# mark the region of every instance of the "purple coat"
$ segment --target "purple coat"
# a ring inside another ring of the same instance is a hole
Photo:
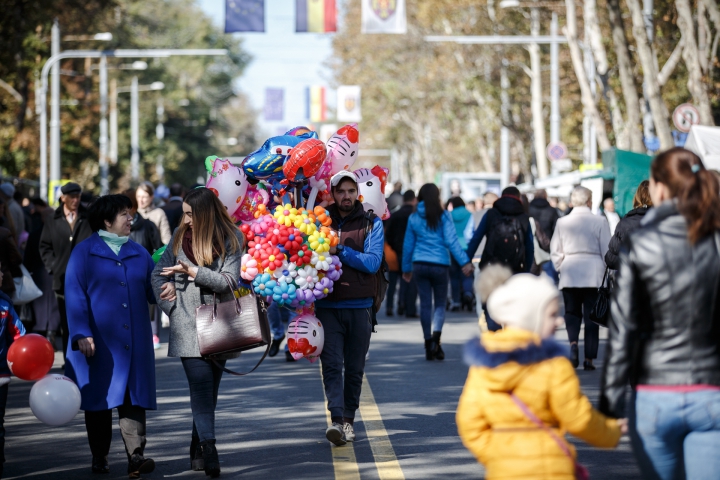
[[[146,249],[131,240],[125,243],[117,256],[95,232],[86,240],[77,245],[72,252],[67,268],[65,284],[65,292],[70,339],[66,362],[66,375],[76,382],[82,393],[82,410],[94,411],[110,409],[123,404],[125,393],[128,388],[132,404],[148,409],[156,409],[155,365],[148,302],[156,304],[150,281],[154,263]],[[77,341],[92,336],[96,347],[95,355],[87,359],[78,349]]]

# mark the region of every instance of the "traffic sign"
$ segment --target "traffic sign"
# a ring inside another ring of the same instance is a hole
[[[562,142],[558,141],[559,142],[552,142],[547,146],[546,151],[548,158],[553,161],[563,160],[563,159],[567,158],[568,152],[566,145]]]
[[[692,126],[700,124],[700,116],[699,112],[695,106],[689,103],[685,103],[678,106],[674,111],[672,116],[674,124],[679,131],[685,133],[689,132]]]

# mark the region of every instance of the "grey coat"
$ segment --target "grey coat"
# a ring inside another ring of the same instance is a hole
[[[187,275],[175,275],[176,300],[172,302],[160,299],[161,286],[169,281],[168,277],[160,275],[163,269],[177,264],[179,259],[192,264],[180,247],[177,257],[173,253],[172,248],[177,230],[152,273],[152,286],[160,307],[170,318],[170,333],[168,353],[168,357],[201,357],[199,349],[195,319],[196,308],[203,304],[212,304],[214,291],[217,295],[217,303],[234,300],[234,294],[221,274],[229,274],[236,282],[239,277],[241,262],[242,250],[233,254],[228,253],[223,262],[219,257],[208,267],[199,267],[197,276],[194,281],[189,281]],[[244,238],[238,230],[237,234],[240,244],[244,245]]]

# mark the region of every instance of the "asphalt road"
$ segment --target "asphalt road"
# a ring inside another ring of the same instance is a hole
[[[271,479],[330,479],[337,478],[474,479],[483,477],[483,469],[462,445],[457,435],[455,411],[468,369],[461,361],[462,344],[478,332],[477,318],[468,314],[449,313],[442,337],[446,360],[431,362],[425,360],[419,321],[380,316],[378,331],[373,337],[365,373],[389,441],[374,443],[368,440],[360,414],[356,426],[357,440],[353,446],[356,476],[343,474],[338,468],[338,461],[354,463],[347,447],[333,447],[323,438],[327,420],[319,366],[305,361],[287,364],[282,353],[265,361],[258,370],[246,377],[224,376],[221,386],[216,419],[217,444],[224,478]],[[11,383],[6,417],[5,478],[59,479],[126,478],[126,457],[115,418],[113,442],[109,458],[111,475],[99,477],[90,473],[90,456],[82,413],[64,427],[48,427],[36,420],[27,405],[31,383],[15,380]],[[189,471],[188,451],[192,424],[187,383],[179,359],[167,358],[165,347],[156,354],[158,411],[148,412],[148,441],[145,455],[155,459],[158,467],[146,478],[206,478],[202,472]],[[641,479],[625,437],[617,451],[601,451],[576,442],[580,461],[588,467],[593,479]],[[583,388],[593,402],[597,401],[600,372],[578,371]],[[397,459],[398,471],[380,476],[376,460],[382,460],[376,446],[380,444]],[[227,365],[240,369],[254,364],[260,353],[251,352]],[[167,341],[167,330],[162,330],[160,339]]]

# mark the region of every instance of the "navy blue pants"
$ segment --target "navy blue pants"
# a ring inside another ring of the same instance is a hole
[[[203,358],[187,357],[182,357],[181,361],[188,380],[190,391],[191,408],[193,417],[192,437],[194,442],[199,441],[215,440],[215,411],[221,378],[224,371],[211,361]],[[227,361],[218,359],[219,364],[224,366]]]
[[[327,406],[332,418],[346,417],[354,419],[355,413],[359,406],[366,355],[369,348],[370,339],[372,328],[372,307],[339,309],[333,308],[316,308],[316,315],[324,327],[324,346],[320,356],[322,369],[323,380],[327,402]]]

